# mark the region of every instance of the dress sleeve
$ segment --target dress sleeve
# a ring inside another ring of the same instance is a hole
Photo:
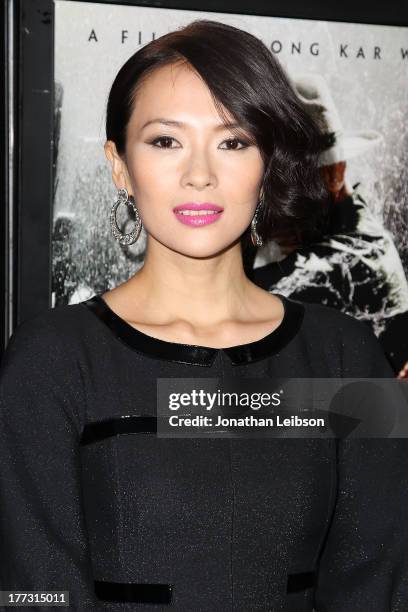
[[[78,404],[81,400],[78,381],[73,371],[73,362],[62,349],[57,330],[53,331],[46,315],[40,315],[20,324],[9,342],[0,370],[0,537],[1,545],[0,584],[2,590],[69,591],[70,609],[81,610],[99,610],[98,602],[94,600],[92,569],[82,504],[80,477]],[[29,611],[50,610],[43,606],[28,607]]]
[[[403,612],[407,610],[408,594],[408,523],[406,519],[408,504],[408,438],[366,438],[364,439],[336,440],[337,454],[337,497],[329,528],[319,562],[317,585],[315,592],[315,612]],[[344,350],[344,377],[381,378],[394,378],[393,373],[373,333],[360,327],[358,333]]]

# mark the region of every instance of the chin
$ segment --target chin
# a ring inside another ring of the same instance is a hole
[[[229,249],[233,243],[231,242],[226,243],[225,240],[221,241],[197,241],[193,244],[186,244],[186,241],[175,244],[167,244],[166,246],[170,249],[178,253],[187,257],[202,259],[207,258],[214,257],[221,254]]]

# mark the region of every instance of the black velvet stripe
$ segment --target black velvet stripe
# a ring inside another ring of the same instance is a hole
[[[301,591],[315,586],[316,578],[316,572],[310,571],[312,572],[308,572],[288,574],[287,589],[287,593]]]
[[[138,433],[157,433],[157,416],[123,416],[93,423],[89,423],[84,427],[80,442],[83,445],[99,441],[106,438],[121,434]]]
[[[101,295],[96,295],[82,303],[102,321],[126,345],[153,358],[192,365],[211,366],[219,352],[223,351],[230,359],[233,365],[240,365],[264,359],[279,352],[294,338],[300,329],[304,314],[304,306],[299,302],[294,301],[279,295],[284,307],[284,316],[280,325],[274,330],[261,339],[250,343],[223,348],[217,348],[171,342],[159,339],[139,331],[111,310]]]
[[[238,365],[258,361],[278,352],[286,346],[296,335],[300,329],[304,315],[304,307],[301,303],[279,296],[283,303],[285,311],[284,317],[280,325],[272,332],[263,338],[251,343],[225,348],[223,350],[230,358],[233,364]]]
[[[172,585],[168,584],[132,583],[121,583],[101,581],[94,581],[94,587],[96,596],[102,600],[114,602],[120,602],[170,604],[172,597]]]
[[[181,363],[200,365],[207,366],[212,364],[217,354],[217,349],[209,347],[205,347],[168,342],[143,333],[132,326],[120,317],[113,311],[110,308],[100,295],[95,296],[83,302],[93,313],[109,327],[118,338],[128,346],[153,358]]]

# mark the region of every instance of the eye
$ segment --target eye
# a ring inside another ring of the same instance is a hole
[[[225,147],[219,147],[228,150],[240,150],[248,147],[249,143],[246,141],[236,138],[232,138],[230,139],[224,140],[222,144],[226,143],[231,146]],[[241,145],[243,146],[238,146]]]
[[[177,142],[173,137],[165,136],[161,136],[154,139],[154,140],[149,143],[150,144],[159,148],[164,148],[168,149],[173,148],[180,148],[171,146],[172,141],[173,142]],[[161,142],[162,144],[157,144]]]

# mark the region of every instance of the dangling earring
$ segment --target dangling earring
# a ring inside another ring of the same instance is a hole
[[[258,246],[259,247],[263,245],[263,241],[261,237],[258,233],[257,231],[257,227],[258,215],[263,205],[263,201],[261,198],[257,205],[253,218],[251,222],[251,239],[254,246]]]
[[[112,206],[110,214],[110,222],[112,235],[123,246],[132,244],[138,240],[142,227],[142,222],[134,201],[129,199],[127,188],[118,189],[117,199]],[[116,214],[118,207],[122,203],[132,207],[136,217],[136,221],[134,229],[130,232],[126,234],[121,233],[117,223]]]

